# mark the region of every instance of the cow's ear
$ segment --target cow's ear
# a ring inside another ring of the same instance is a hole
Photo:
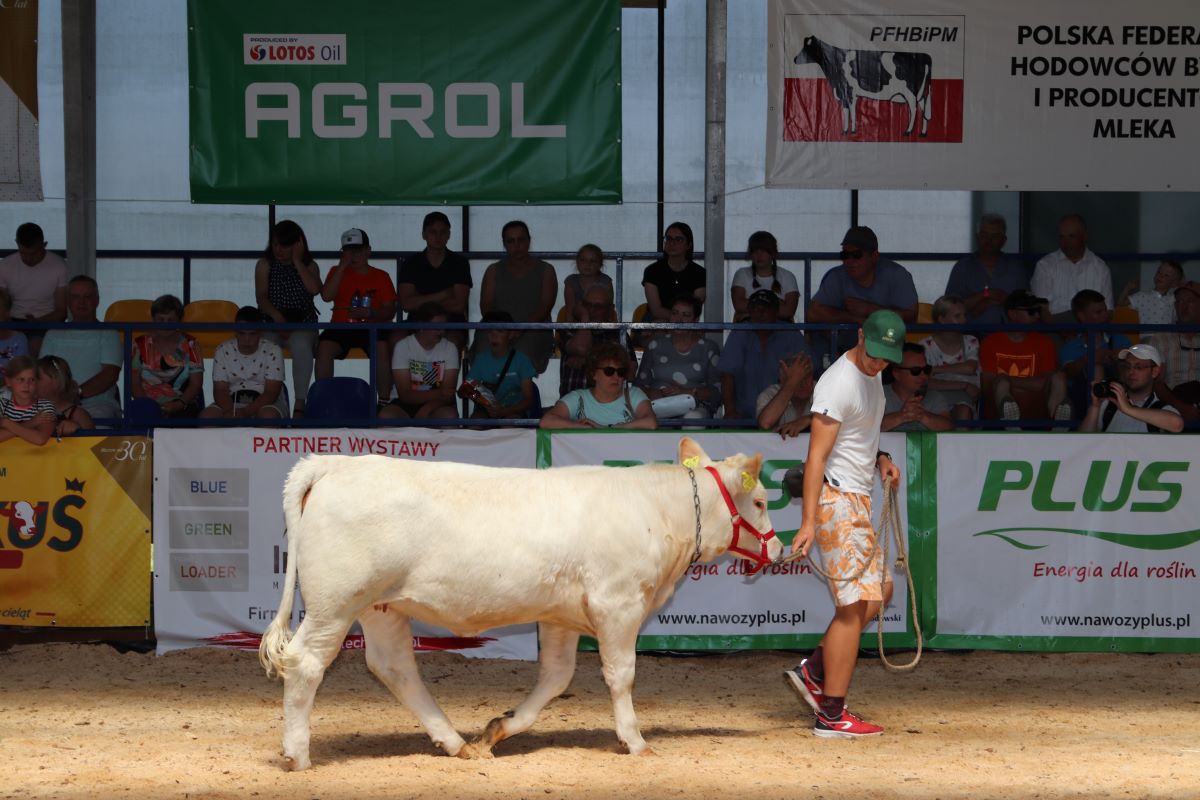
[[[702,468],[712,463],[711,460],[698,443],[689,437],[683,437],[679,444],[679,463],[694,469]]]
[[[761,453],[756,453],[753,457],[744,459],[741,469],[739,487],[747,493],[753,490],[758,483],[763,461],[763,457]]]

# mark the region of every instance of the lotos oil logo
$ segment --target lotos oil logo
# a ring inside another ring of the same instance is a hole
[[[84,532],[83,525],[72,513],[86,506],[87,500],[83,495],[84,481],[66,479],[66,494],[56,499],[12,499],[0,500],[0,569],[13,569],[21,567],[24,551],[43,545],[57,552],[68,552],[76,548],[82,540]]]
[[[1078,469],[1063,470],[1063,462],[1056,460],[1033,462],[1018,460],[1002,460],[989,463],[977,506],[979,512],[1000,512],[1006,515],[1028,509],[1041,513],[1105,514],[1119,512],[1130,514],[1161,514],[1176,509],[1184,493],[1183,476],[1191,469],[1188,461],[1126,461],[1122,464],[1107,460],[1092,461],[1085,474]],[[1156,550],[1176,549],[1200,540],[1200,529],[1163,533],[1140,533],[1060,527],[1019,526],[976,532],[975,536],[997,536],[1022,549],[1040,549],[1043,545],[1033,545],[1017,540],[1008,534],[1022,532],[1045,532],[1087,536],[1139,549]]]

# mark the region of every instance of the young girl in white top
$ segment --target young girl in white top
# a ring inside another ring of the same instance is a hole
[[[979,344],[977,337],[957,331],[942,330],[922,339],[920,343],[925,349],[927,364],[933,368],[928,387],[944,393],[952,406],[951,413],[956,420],[976,419],[980,387]],[[965,305],[961,298],[953,295],[945,295],[936,300],[931,310],[934,323],[949,325],[961,325],[966,323]]]
[[[611,297],[613,290],[613,282],[611,277],[603,272],[603,252],[596,244],[584,244],[578,251],[576,258],[576,273],[568,275],[564,281],[564,303],[571,321],[580,321],[580,310],[583,298],[589,288],[595,285],[606,286]]]
[[[757,231],[749,237],[747,257],[751,262],[751,266],[739,269],[734,275],[730,290],[735,322],[743,322],[749,318],[747,299],[758,290],[769,289],[780,298],[778,316],[781,321],[791,321],[795,315],[800,295],[796,278],[789,270],[777,266],[778,246],[775,236],[766,231]]]

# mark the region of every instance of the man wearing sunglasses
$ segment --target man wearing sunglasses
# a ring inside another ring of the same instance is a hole
[[[849,229],[842,240],[840,257],[842,264],[826,273],[817,292],[812,297],[805,315],[806,322],[831,324],[836,323],[862,324],[870,314],[882,309],[893,310],[906,325],[917,321],[918,297],[912,276],[904,267],[889,259],[881,258],[876,234],[867,226],[856,226]],[[843,352],[856,344],[853,331],[838,332],[835,344],[837,354]]]
[[[884,376],[885,413],[881,425],[882,431],[948,431],[954,426],[948,401],[942,393],[928,388],[932,368],[928,365],[923,347],[919,344],[904,343],[901,363],[888,366]]]

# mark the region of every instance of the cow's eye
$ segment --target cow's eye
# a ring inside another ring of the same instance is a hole
[[[754,501],[754,504],[757,509],[761,511],[766,511],[766,502],[760,499]]]

